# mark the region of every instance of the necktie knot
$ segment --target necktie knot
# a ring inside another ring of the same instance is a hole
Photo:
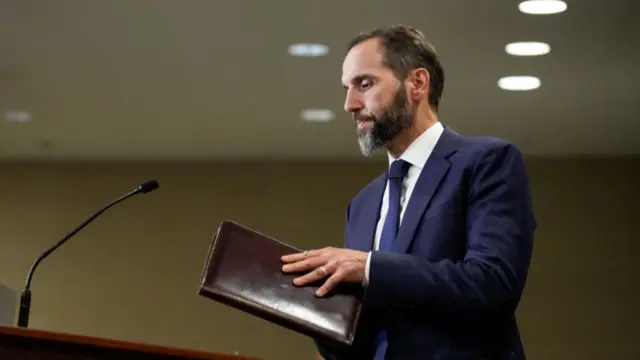
[[[406,174],[411,164],[401,159],[400,159],[393,161],[390,167],[389,172],[389,178],[392,179],[403,179]]]

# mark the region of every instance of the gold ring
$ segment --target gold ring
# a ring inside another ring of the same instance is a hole
[[[323,274],[324,278],[325,277],[329,274],[328,273],[325,267],[323,266],[324,267],[320,267],[319,270],[321,270]]]

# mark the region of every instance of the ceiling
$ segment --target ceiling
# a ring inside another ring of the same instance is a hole
[[[344,95],[340,82],[345,43],[356,33],[380,26],[402,23],[420,28],[439,51],[447,74],[440,119],[463,134],[500,136],[516,143],[528,154],[640,154],[640,79],[637,70],[640,65],[640,23],[636,21],[640,3],[632,1],[567,0],[568,11],[553,16],[531,16],[518,12],[518,1],[430,0],[269,1],[243,0],[222,2],[209,0],[93,0],[0,0],[0,111],[26,110],[33,119],[27,123],[0,122],[0,160],[42,159],[136,159],[283,158],[360,158],[351,119],[342,109]],[[539,57],[514,57],[505,53],[504,45],[513,41],[545,41],[551,45],[551,54]],[[507,92],[495,86],[499,77],[518,74],[539,76],[543,85],[535,91]],[[328,56],[308,58],[290,57],[287,46],[297,42],[318,42],[329,45]],[[306,108],[329,108],[338,114],[334,121],[325,123],[301,122],[299,113]]]

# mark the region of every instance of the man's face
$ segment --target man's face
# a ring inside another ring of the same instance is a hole
[[[397,79],[392,71],[383,64],[383,50],[378,39],[371,39],[357,45],[350,50],[343,63],[342,82],[346,90],[345,111],[352,113],[355,123],[358,140],[362,153],[366,156],[370,156],[377,150],[383,147],[412,125],[414,113],[414,108],[408,100],[405,84]]]

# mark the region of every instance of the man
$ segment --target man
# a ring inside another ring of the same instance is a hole
[[[367,156],[384,147],[388,152],[391,167],[353,197],[347,208],[345,248],[324,248],[282,257],[284,272],[307,272],[293,281],[298,287],[325,278],[316,295],[325,296],[340,282],[362,283],[364,308],[353,345],[347,349],[340,349],[318,342],[319,355],[327,359],[354,360],[525,359],[515,314],[528,273],[535,227],[527,175],[522,155],[513,145],[500,139],[464,137],[441,125],[437,115],[444,82],[444,74],[437,55],[418,30],[403,26],[394,26],[358,36],[351,43],[342,67],[342,80],[346,93],[345,110],[353,114],[361,151]]]

